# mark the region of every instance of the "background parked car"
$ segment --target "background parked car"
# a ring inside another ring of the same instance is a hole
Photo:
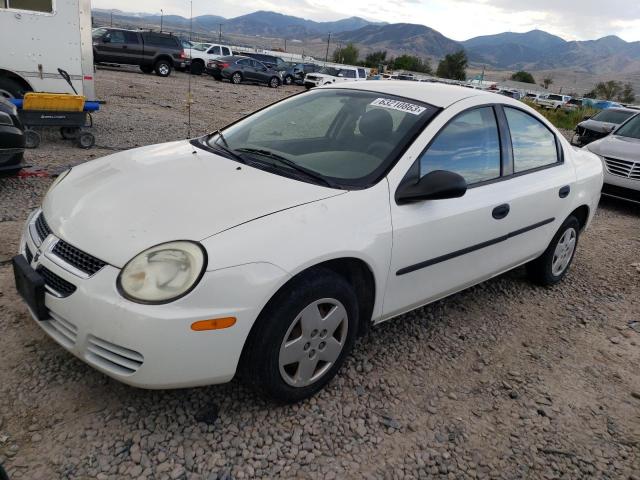
[[[239,84],[243,82],[252,82],[266,84],[272,88],[276,88],[282,84],[282,72],[272,68],[254,59],[244,56],[228,56],[209,61],[207,65],[207,73],[211,74],[215,79],[220,80],[227,79],[235,84]]]
[[[7,100],[0,96],[0,174],[9,174],[14,173],[21,169],[25,143],[24,129],[19,117],[15,106]]]
[[[310,63],[296,63],[291,65],[288,69],[284,71],[283,78],[284,83],[287,85],[294,83],[300,85],[304,84],[304,78],[306,74],[318,72],[322,67],[318,65]]]
[[[332,83],[350,81],[357,81],[366,80],[366,70],[361,67],[341,67],[337,68],[333,67],[324,67],[316,73],[306,75],[304,81],[304,85],[307,89]]]
[[[583,106],[583,102],[581,98],[580,99],[576,98],[572,98],[562,106],[562,110],[566,111],[570,111],[575,110],[582,107]]]
[[[574,139],[574,143],[579,146],[583,146],[608,135],[618,126],[640,112],[636,110],[623,108],[609,108],[611,109],[602,110],[590,118],[586,118],[576,126]]]
[[[563,107],[573,97],[566,95],[554,94],[550,94],[545,97],[538,98],[536,103],[540,106],[544,108],[551,109],[558,109]]]
[[[191,51],[191,64],[190,68],[192,74],[200,75],[205,71],[207,63],[211,60],[232,55],[231,48],[227,46],[216,44],[202,44],[208,46],[205,48],[197,47]]]
[[[93,31],[93,44],[94,62],[99,63],[109,63],[138,65],[145,74],[154,71],[159,76],[164,77],[169,76],[173,68],[186,68],[187,64],[186,56],[179,38],[166,33],[139,31],[111,28],[100,28]]]
[[[609,135],[588,145],[585,149],[597,154],[601,159],[604,165],[604,184],[602,194],[640,203],[640,115],[635,115],[618,127]]]
[[[257,53],[250,52],[248,53],[242,53],[242,55],[252,58],[268,66],[277,70],[285,70],[288,68],[288,64],[282,58],[272,55]]]

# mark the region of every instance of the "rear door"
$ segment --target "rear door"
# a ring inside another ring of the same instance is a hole
[[[129,31],[124,32],[125,38],[125,45],[123,46],[123,50],[127,58],[127,63],[132,64],[136,64],[140,62],[143,58],[143,46],[139,34],[135,32]]]

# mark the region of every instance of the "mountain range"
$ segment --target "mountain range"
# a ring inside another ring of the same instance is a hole
[[[209,14],[193,18],[193,31],[216,38],[221,24],[224,35],[234,34],[249,37],[269,37],[280,41],[286,39],[318,45],[326,41],[328,32],[332,34],[332,41],[342,43],[353,42],[359,46],[362,54],[377,50],[387,50],[390,55],[411,54],[436,60],[464,47],[472,64],[507,70],[542,70],[563,69],[594,74],[640,74],[640,42],[627,42],[614,35],[587,41],[567,41],[559,37],[540,30],[522,33],[506,32],[493,35],[475,37],[464,41],[455,41],[424,25],[401,23],[392,24],[372,22],[360,17],[353,17],[331,22],[320,22],[268,11],[259,11],[229,19]],[[112,20],[118,25],[131,26],[160,25],[160,15],[93,9],[94,23],[106,24]],[[190,19],[174,15],[165,15],[162,20],[165,29],[172,29],[177,32],[189,31]]]

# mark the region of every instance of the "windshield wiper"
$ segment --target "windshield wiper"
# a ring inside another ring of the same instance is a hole
[[[246,164],[246,160],[240,155],[230,148],[220,129],[218,129],[209,135],[206,142],[208,144],[211,146],[211,143],[216,147],[222,150],[234,159],[242,163]],[[211,142],[211,137],[217,134],[219,139],[221,139],[224,145],[218,143],[217,138],[215,141]]]
[[[247,148],[239,148],[234,151],[258,155],[272,159],[285,165],[296,171],[316,180],[332,188],[339,188],[336,184],[317,172],[306,168],[292,161],[285,157],[265,149]],[[272,163],[271,165],[277,166]]]

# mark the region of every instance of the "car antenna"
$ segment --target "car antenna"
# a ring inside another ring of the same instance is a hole
[[[188,95],[187,99],[188,121],[188,128],[187,139],[191,139],[191,106],[192,102],[191,81],[192,76],[191,71],[189,71],[188,78]],[[190,41],[189,50],[189,56],[191,60],[192,53],[191,49],[193,33],[193,1],[191,0],[190,3],[190,20],[189,43]]]

